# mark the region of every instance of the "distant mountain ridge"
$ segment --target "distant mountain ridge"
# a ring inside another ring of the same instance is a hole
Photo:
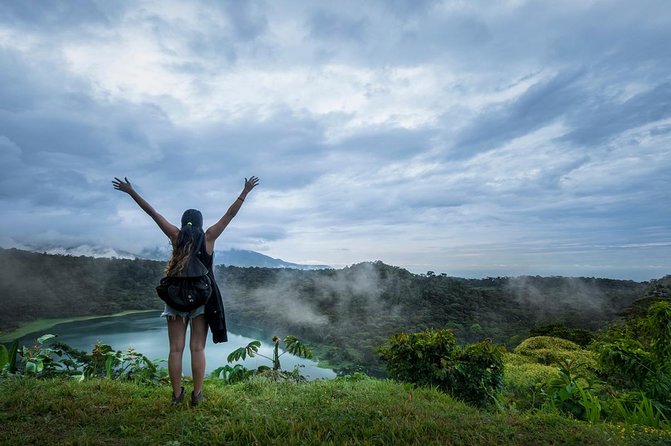
[[[69,247],[50,245],[37,247],[33,246],[24,248],[30,251],[55,255],[84,256],[98,258],[137,259],[167,261],[170,256],[169,246],[141,250],[138,254],[112,248],[87,244],[83,244]],[[214,260],[216,265],[244,267],[289,268],[305,270],[311,270],[331,268],[331,266],[325,265],[298,264],[271,257],[251,250],[233,249],[226,250],[216,250]]]
[[[215,251],[215,264],[220,265],[247,267],[287,268],[301,269],[305,270],[326,269],[331,267],[327,265],[298,264],[271,257],[254,251],[233,249],[222,251]]]
[[[238,249],[229,249],[227,250],[215,250],[214,257],[214,261],[216,265],[244,267],[288,268],[307,270],[326,269],[332,267],[328,265],[323,265],[301,264],[289,262],[262,254],[255,251]],[[169,248],[162,249],[157,247],[150,250],[143,250],[138,257],[143,259],[154,260],[167,261],[170,255]]]

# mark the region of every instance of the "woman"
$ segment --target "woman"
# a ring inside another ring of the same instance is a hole
[[[173,403],[180,403],[184,397],[184,389],[181,385],[182,371],[182,359],[185,343],[187,320],[191,321],[190,351],[193,382],[193,390],[191,394],[191,404],[196,405],[203,400],[202,387],[205,371],[205,359],[204,350],[209,325],[215,343],[227,341],[225,320],[221,295],[214,279],[213,268],[213,257],[215,241],[221,234],[238,212],[249,192],[258,185],[259,179],[254,176],[245,179],[243,190],[222,217],[204,232],[204,250],[196,248],[196,253],[207,268],[213,284],[213,293],[207,304],[189,312],[180,312],[166,305],[163,314],[167,320],[170,349],[168,361],[168,369],[173,391],[172,399]],[[126,177],[123,181],[115,177],[112,187],[130,195],[141,208],[151,217],[170,240],[173,248],[172,257],[166,269],[167,273],[180,269],[186,264],[189,255],[193,252],[193,245],[203,232],[202,215],[198,210],[190,209],[184,212],[181,221],[181,229],[170,223],[136,192]]]

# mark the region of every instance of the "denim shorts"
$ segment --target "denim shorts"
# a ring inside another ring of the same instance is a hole
[[[161,315],[161,317],[175,318],[180,317],[185,321],[192,320],[199,316],[204,315],[205,311],[205,305],[200,306],[193,310],[189,311],[179,311],[165,304],[164,310]]]

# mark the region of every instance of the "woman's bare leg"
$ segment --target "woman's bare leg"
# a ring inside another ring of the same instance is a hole
[[[168,367],[169,375],[174,395],[179,397],[181,389],[182,367],[182,358],[185,345],[185,337],[187,325],[185,319],[178,317],[167,317],[169,342],[170,346],[168,361]]]
[[[202,391],[202,387],[205,371],[206,362],[204,350],[206,342],[208,330],[208,326],[204,316],[200,315],[192,319],[191,324],[190,346],[191,358],[191,364],[194,388],[193,391],[194,395],[198,395]]]

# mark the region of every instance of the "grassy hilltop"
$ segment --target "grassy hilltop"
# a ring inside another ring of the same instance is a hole
[[[536,415],[480,411],[453,400],[447,395],[431,389],[422,389],[392,382],[369,379],[354,382],[345,380],[321,381],[300,384],[252,381],[228,386],[216,381],[206,381],[205,390],[208,400],[199,407],[191,408],[185,403],[174,407],[169,401],[170,388],[140,385],[129,382],[94,380],[80,382],[23,378],[0,381],[0,444],[161,445],[467,445],[667,445],[671,443],[671,433],[644,427],[629,427],[573,421],[557,415]]]

